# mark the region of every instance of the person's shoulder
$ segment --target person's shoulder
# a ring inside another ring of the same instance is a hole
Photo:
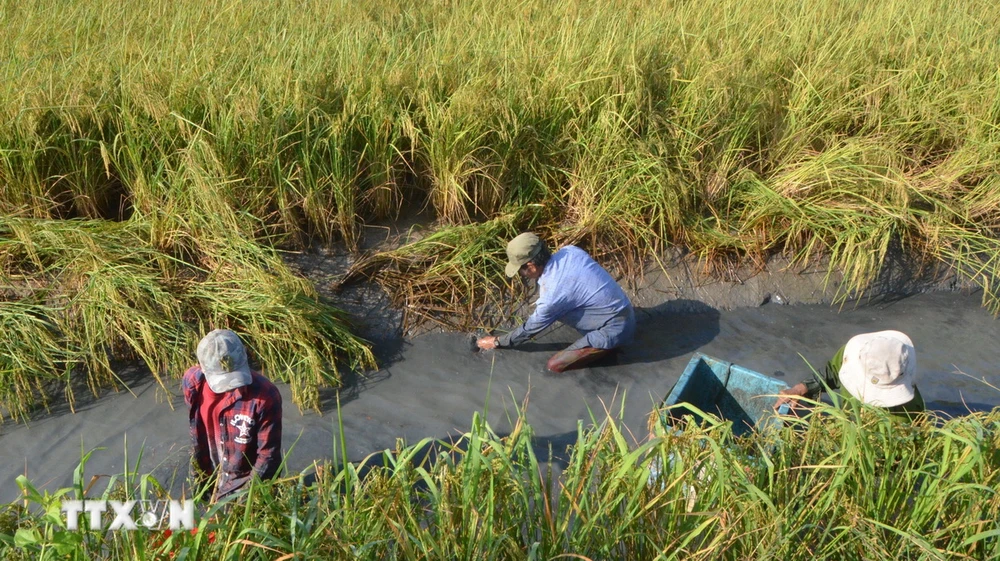
[[[593,257],[585,250],[579,247],[572,245],[567,245],[559,251],[565,250],[568,257],[576,261],[588,261],[586,262],[594,261]]]
[[[204,375],[200,365],[196,365],[192,366],[186,370],[182,378],[182,383],[193,387],[204,381]]]
[[[591,260],[591,258],[587,252],[577,246],[571,245],[567,245],[562,247],[554,253],[552,255],[551,261],[557,263],[577,263],[583,260]]]
[[[251,370],[251,379],[252,377],[251,385],[258,388],[267,389],[277,389],[274,383],[270,381],[270,379],[266,377],[258,371]]]
[[[255,371],[251,371],[252,381],[250,387],[253,393],[252,398],[280,402],[281,398],[280,392],[275,384],[266,377],[260,373]]]

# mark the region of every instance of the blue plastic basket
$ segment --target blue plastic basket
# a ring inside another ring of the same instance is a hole
[[[661,405],[664,410],[660,418],[669,425],[673,425],[682,416],[691,414],[698,415],[697,410],[683,406],[689,404],[698,410],[732,421],[734,434],[741,435],[764,423],[780,423],[780,417],[774,414],[773,407],[781,390],[789,387],[782,381],[738,365],[699,353],[695,353],[681,376]]]

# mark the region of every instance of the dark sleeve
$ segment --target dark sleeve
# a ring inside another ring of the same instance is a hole
[[[199,367],[195,366],[188,369],[183,376],[181,384],[185,402],[188,409],[189,425],[189,434],[192,448],[189,475],[195,482],[202,482],[213,470],[209,449],[201,444],[202,440],[198,431],[198,424],[193,420],[199,413],[195,410],[200,407],[201,401],[196,391],[196,378]]]
[[[194,392],[194,385],[195,375],[194,371],[196,367],[192,367],[187,370],[183,376],[181,385],[185,403],[188,408],[192,407]]]
[[[260,419],[257,435],[257,455],[253,470],[256,475],[262,479],[272,478],[276,475],[282,461],[281,443],[282,425],[282,406],[280,393],[274,388]]]
[[[841,347],[827,363],[823,369],[815,374],[809,379],[803,382],[807,389],[806,397],[815,399],[827,388],[834,390],[840,388],[839,371],[843,362],[843,356],[846,346]]]

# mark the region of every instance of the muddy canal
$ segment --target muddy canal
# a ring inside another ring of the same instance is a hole
[[[506,429],[515,405],[527,400],[527,414],[541,449],[559,451],[574,440],[578,420],[590,424],[591,415],[619,414],[636,439],[644,438],[647,412],[668,392],[695,350],[795,383],[807,374],[806,360],[818,367],[853,334],[888,329],[900,330],[911,336],[917,352],[918,384],[929,406],[955,415],[1000,405],[1000,380],[997,344],[1000,325],[980,304],[979,296],[932,292],[892,302],[841,309],[824,305],[776,305],[720,311],[696,302],[672,302],[639,311],[638,339],[611,363],[557,376],[543,372],[548,355],[576,337],[569,329],[557,329],[521,349],[470,353],[464,334],[434,333],[407,340],[397,339],[381,345],[383,370],[351,379],[340,395],[348,451],[353,461],[396,444],[398,438],[412,444],[425,437],[440,438],[466,431],[475,411],[488,411],[488,419],[500,433]],[[0,501],[17,498],[16,476],[25,472],[35,483],[51,489],[69,485],[82,451],[98,447],[86,469],[86,476],[122,473],[127,459],[131,468],[142,450],[141,472],[152,472],[166,484],[178,491],[187,463],[187,415],[178,391],[168,396],[138,373],[132,384],[133,394],[123,392],[82,403],[74,415],[61,407],[24,425],[8,422],[0,426]],[[284,445],[291,470],[301,470],[316,459],[331,458],[337,432],[334,391],[325,395],[324,415],[297,411],[285,386]]]

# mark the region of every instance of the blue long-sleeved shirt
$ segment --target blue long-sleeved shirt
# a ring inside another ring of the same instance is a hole
[[[596,348],[612,348],[628,342],[634,331],[634,317],[628,297],[609,273],[580,248],[567,245],[552,255],[538,280],[539,294],[534,311],[524,324],[507,334],[498,338],[499,347],[509,347],[523,343],[539,333],[556,321],[561,321],[584,333],[596,332],[619,317],[625,321],[612,322],[616,325],[588,343]]]

